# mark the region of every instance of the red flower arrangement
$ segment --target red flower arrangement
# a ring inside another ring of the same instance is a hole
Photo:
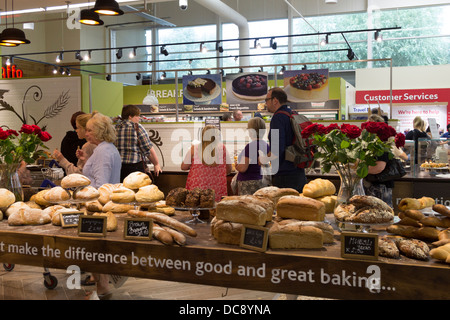
[[[53,137],[47,132],[42,130],[39,126],[23,124],[19,132],[11,129],[7,130],[0,129],[0,164],[6,163],[8,164],[19,163],[24,160],[27,163],[32,163],[41,156],[46,156],[46,155],[43,149],[49,149],[43,143],[48,141]],[[17,145],[14,141],[18,138]]]

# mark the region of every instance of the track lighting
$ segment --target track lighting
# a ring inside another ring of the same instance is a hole
[[[13,63],[14,65],[14,57],[12,56],[8,58],[7,57],[5,64],[8,66],[12,65]]]
[[[65,73],[65,69],[62,67],[60,67],[59,71],[61,75],[64,75]]]
[[[141,75],[142,74],[138,73],[136,75],[136,80],[140,80],[141,79]]]
[[[109,74],[107,75],[106,76],[106,80],[109,81],[111,80],[111,75]]]
[[[93,11],[99,14],[104,15],[123,15],[124,13],[120,8],[117,2],[113,0],[96,0],[96,2],[93,8]]]
[[[320,45],[323,46],[327,45],[329,42],[329,38],[328,40],[329,34],[327,34],[324,39],[321,40]]]
[[[169,54],[165,47],[166,46],[161,46],[160,51],[161,54],[164,54],[164,56],[168,56]]]
[[[380,31],[381,30],[377,30],[376,32],[375,30],[374,37],[375,41],[380,42],[382,42],[383,38],[382,40],[382,35]]]
[[[282,66],[279,73],[281,75],[283,75],[286,70],[286,67],[284,66]]]
[[[137,49],[136,47],[134,48],[130,51],[129,58],[133,59],[134,58],[136,57],[137,53]]]
[[[91,50],[87,51],[89,52],[86,52],[83,59],[86,61],[92,60],[91,59]]]
[[[221,47],[220,42],[216,42],[216,51],[219,51],[217,52],[222,53],[224,51],[222,45]]]
[[[261,68],[257,71],[259,72],[263,72],[264,71],[263,67],[259,67]]]
[[[204,43],[201,43],[200,46],[200,52],[205,53],[209,50],[205,47]]]
[[[355,54],[352,49],[348,49],[348,51],[347,56],[349,60],[353,60],[355,58]]]
[[[56,67],[54,67],[53,70],[53,74],[57,74],[58,71]]]
[[[71,76],[71,72],[69,68],[66,68],[66,74],[69,76]]]
[[[83,59],[83,56],[82,58],[80,51],[77,51],[75,54],[75,58],[80,61],[84,60]]]
[[[56,61],[58,63],[60,63],[63,59],[63,52],[61,52],[58,56],[57,54]]]
[[[206,74],[210,74],[212,72],[208,69],[206,73]]]
[[[122,57],[123,53],[121,48],[119,50],[118,48],[116,55],[116,57],[119,61]]]
[[[270,47],[274,50],[278,49],[277,48],[277,43],[274,38],[271,38],[270,41]]]
[[[254,48],[257,49],[261,49],[261,45],[259,41],[259,39],[255,39],[254,42]]]
[[[166,77],[166,72],[163,72],[160,77],[161,80],[164,80]]]
[[[307,70],[307,68],[306,63],[304,66],[303,64],[302,70]]]

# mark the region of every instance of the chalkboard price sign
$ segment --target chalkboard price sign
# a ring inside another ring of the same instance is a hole
[[[268,236],[268,228],[258,226],[250,225],[243,225],[241,233],[240,246],[244,248],[264,252],[267,250]]]
[[[365,233],[347,232],[341,232],[341,256],[345,258],[354,258],[359,259],[378,260],[378,235],[376,234]]]
[[[102,237],[106,237],[107,216],[86,216],[84,215],[80,217],[78,228],[78,234],[79,236]]]
[[[83,212],[81,211],[70,211],[65,212],[61,212],[60,215],[61,221],[61,225],[63,228],[72,227],[77,227],[79,223],[79,219],[82,214],[83,216]]]
[[[153,221],[152,219],[140,218],[126,218],[124,225],[124,239],[145,240],[152,240]]]

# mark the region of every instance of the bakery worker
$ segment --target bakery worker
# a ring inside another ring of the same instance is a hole
[[[292,114],[292,110],[287,105],[287,96],[283,89],[276,87],[268,91],[265,101],[267,106],[267,110],[273,114],[270,124],[269,141],[272,153],[272,185],[281,188],[293,188],[302,194],[303,186],[307,183],[304,169],[296,167],[292,162],[285,160],[285,151],[286,147],[290,146],[294,140],[294,133],[291,126],[290,117],[282,113],[277,113],[277,111],[284,111]]]
[[[241,110],[234,110],[233,115],[234,122],[235,121],[241,121],[243,118],[243,114]]]

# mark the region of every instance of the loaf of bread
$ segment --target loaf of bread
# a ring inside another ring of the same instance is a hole
[[[22,201],[19,201],[12,204],[8,207],[4,213],[5,215],[5,217],[9,217],[12,214],[19,211],[19,209],[24,208],[30,208],[26,203]]]
[[[150,178],[146,173],[140,172],[133,172],[124,178],[123,183],[124,187],[136,190],[142,187],[152,184],[152,180]]]
[[[50,208],[52,209],[50,211],[46,211],[50,214],[51,220],[52,225],[59,226],[61,226],[61,217],[60,213],[71,212],[73,212],[73,209],[68,208],[61,206],[54,206],[44,209],[44,211]]]
[[[371,223],[382,223],[391,222],[394,218],[394,213],[392,208],[387,205],[384,201],[372,196],[364,196],[356,195],[349,199],[349,204],[341,204],[336,207],[334,211],[334,215],[337,220],[342,222]]]
[[[448,217],[444,217],[442,218],[434,216],[427,216],[420,220],[420,223],[424,226],[436,227],[443,228],[450,228],[450,218]]]
[[[164,193],[158,189],[159,188],[155,185],[149,185],[142,187],[136,192],[135,197],[136,201],[139,202],[156,202],[164,199]]]
[[[123,186],[122,187],[118,187],[113,189],[111,193],[109,195],[110,200],[116,203],[131,203],[135,201],[135,192],[132,190]]]
[[[419,210],[421,209],[421,205],[420,201],[414,198],[403,198],[398,205],[399,210],[402,211],[411,210]]]
[[[305,197],[288,195],[289,196],[284,196],[279,199],[276,206],[276,213],[278,217],[283,218],[291,218],[300,220],[315,221],[323,221],[325,217],[325,205],[320,201],[310,198]]]
[[[75,173],[65,176],[61,181],[61,187],[66,189],[69,188],[74,188],[91,185],[91,183],[90,179],[85,176],[81,174]]]
[[[317,198],[314,199],[320,201],[325,204],[325,212],[328,213],[333,213],[334,211],[335,205],[336,207],[337,196],[333,195],[326,195],[328,196],[324,196]]]
[[[106,212],[110,211],[114,213],[125,213],[129,211],[130,210],[134,209],[134,207],[133,205],[125,204],[121,204],[115,203],[112,201],[110,201],[104,205],[102,209],[103,212]]]
[[[450,264],[450,243],[448,243],[443,245],[442,245],[432,249],[429,253],[432,258]]]
[[[171,228],[164,226],[161,227],[172,236],[174,242],[181,246],[185,245],[186,243],[186,239],[185,235]]]
[[[450,227],[449,229],[441,230],[438,235],[438,241],[433,242],[432,244],[437,247],[445,244],[450,243]]]
[[[215,216],[211,221],[211,233],[215,240],[216,239],[218,243],[234,245],[239,245],[241,237],[242,229],[243,224],[218,219]]]
[[[432,206],[432,210],[440,214],[445,216],[450,217],[450,209],[448,209],[445,205],[439,204],[435,204]]]
[[[217,205],[216,212],[216,218],[227,221],[245,224],[258,225],[262,226],[266,224],[268,214],[266,207],[257,204],[242,200],[242,197],[226,197],[220,201]]]
[[[435,204],[435,200],[434,199],[430,197],[425,197],[425,196],[419,199],[418,200],[420,204],[420,209],[425,209],[423,208],[431,207]]]
[[[0,209],[5,209],[15,202],[15,196],[12,192],[7,189],[3,188],[0,188]]]
[[[317,228],[321,230],[323,234],[323,243],[326,244],[330,244],[334,242],[334,231],[333,227],[329,224],[325,222],[319,221],[302,221],[295,219],[284,219],[280,221],[277,221],[278,224],[282,226],[292,225],[305,226],[311,226]]]
[[[273,249],[301,249],[305,248],[310,249],[318,249],[323,247],[323,232],[318,228],[310,226],[304,226],[297,224],[281,225],[275,221],[268,231],[269,239],[269,247]]]
[[[32,196],[31,196],[30,200],[33,201],[42,207],[46,207],[52,205],[51,203],[46,200],[45,199],[44,197],[46,193],[50,191],[50,189],[46,189],[42,190]]]
[[[104,184],[98,188],[100,195],[98,199],[99,202],[103,205],[110,201],[110,195],[113,191],[114,190],[119,187],[120,186],[118,186],[114,184]]]
[[[185,188],[179,187],[169,191],[166,198],[166,204],[170,206],[179,207],[184,207],[185,203],[186,197],[189,191]]]
[[[334,184],[330,181],[325,179],[318,178],[311,181],[306,184],[305,185],[303,189],[303,194],[305,197],[316,198],[324,196],[331,195],[335,194],[336,190],[336,188]]]
[[[73,198],[76,200],[85,201],[92,201],[99,198],[100,194],[98,190],[95,187],[91,186],[86,186],[76,190],[73,194]]]
[[[226,200],[240,200],[245,202],[251,204],[263,207],[266,211],[266,221],[271,221],[273,217],[275,206],[273,202],[270,199],[259,196],[249,195],[244,195],[240,196],[228,196],[226,197],[221,201]]]
[[[70,195],[66,190],[61,187],[57,186],[52,188],[44,195],[44,199],[50,203],[56,203],[65,201],[69,200],[71,196]]]
[[[89,212],[102,212],[103,206],[98,200],[93,200],[95,201],[90,201],[85,203],[86,210]]]
[[[117,230],[118,224],[118,222],[116,216],[110,211],[106,212],[102,212],[102,213],[97,212],[92,215],[105,216],[106,216],[107,224],[106,228],[108,232],[111,232]]]
[[[29,225],[40,225],[50,223],[51,219],[49,214],[44,212],[40,209],[26,208],[22,208],[15,212],[8,217],[8,225],[12,226]]]
[[[400,253],[398,248],[395,242],[391,239],[387,237],[379,237],[378,245],[379,247],[379,255],[384,257],[396,259],[400,258]]]
[[[413,238],[426,241],[435,241],[439,240],[438,236],[439,234],[439,230],[433,227],[421,227],[419,228],[411,226],[401,225],[395,224],[387,227],[386,230],[387,232],[402,236],[404,237]]]
[[[410,258],[420,260],[428,260],[430,249],[426,243],[417,239],[397,239],[393,241],[395,241],[400,252],[402,254]]]
[[[290,188],[280,188],[273,186],[270,186],[259,189],[253,195],[269,199],[276,205],[279,199],[284,196],[289,195],[299,196],[299,192],[297,190]]]

